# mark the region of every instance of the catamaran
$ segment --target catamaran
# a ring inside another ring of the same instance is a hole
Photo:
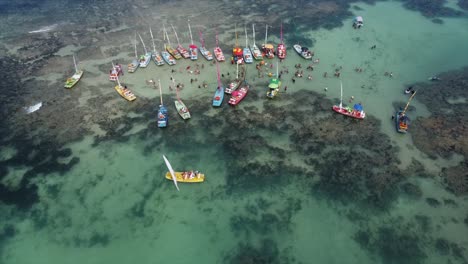
[[[274,52],[274,46],[272,44],[268,44],[267,42],[268,30],[268,25],[266,25],[266,29],[265,40],[264,44],[262,46],[262,50],[263,56],[267,58],[272,59],[275,57]]]
[[[190,58],[190,55],[187,49],[186,49],[181,45],[176,31],[173,25],[171,23],[171,26],[175,34],[176,39],[178,44],[176,49],[181,55],[184,59],[186,59]]]
[[[279,91],[281,84],[281,80],[279,79],[278,70],[278,61],[277,63],[276,72],[276,76],[270,79],[269,85],[268,86],[267,97],[271,99],[275,97],[279,92]]]
[[[239,47],[238,42],[237,33],[237,29],[235,26],[235,33],[236,41],[235,46],[233,49],[233,56],[231,62],[231,64],[244,64],[243,50]]]
[[[279,59],[282,60],[286,58],[286,47],[283,40],[283,33],[282,28],[283,30],[282,24],[281,22],[280,37],[280,42],[277,47],[277,51],[276,53]]]
[[[213,60],[213,56],[211,52],[205,47],[205,45],[203,37],[201,30],[199,30],[199,36],[201,44],[200,48],[199,46],[200,53],[201,53],[203,57],[209,61]]]
[[[416,93],[416,91],[414,91],[414,92],[409,99],[404,109],[402,110],[397,111],[395,116],[396,124],[396,128],[397,132],[402,133],[407,133],[409,122],[410,121],[408,115],[407,117],[406,112],[412,99],[413,99]]]
[[[133,60],[129,65],[128,63],[128,72],[131,73],[135,72],[138,68],[140,63],[139,63],[137,51],[136,44],[136,34],[135,32],[134,46],[135,52],[135,56]]]
[[[249,88],[249,86],[245,80],[244,79],[243,85],[238,89],[232,92],[232,95],[228,103],[233,106],[235,106],[237,105],[244,99],[248,92]]]
[[[218,62],[216,60],[217,73],[217,77],[218,85],[215,92],[213,99],[212,105],[216,107],[222,106],[220,105],[222,104],[224,97],[224,88],[221,81],[220,77],[220,73],[219,66]]]
[[[188,109],[181,99],[180,98],[179,94],[179,90],[177,86],[175,84],[175,80],[172,76],[172,80],[173,84],[176,88],[176,93],[177,99],[175,102],[174,100],[175,106],[179,114],[184,120],[192,118],[191,117],[191,115]]]
[[[255,43],[255,31],[254,24],[252,24],[253,34],[253,44],[250,48],[252,54],[254,59],[257,60],[263,60],[263,55],[262,53]]]
[[[160,66],[164,65],[164,60],[157,50],[156,49],[156,48],[153,35],[151,28],[150,29],[150,33],[152,41],[153,49],[152,58],[156,65]]]
[[[192,183],[198,183],[203,182],[205,178],[205,174],[198,172],[200,171],[193,171],[175,172],[166,157],[163,154],[163,158],[169,171],[165,174],[166,179],[171,180],[173,180],[177,190],[179,191],[179,186],[178,188],[177,182]]]
[[[139,67],[144,68],[146,68],[148,65],[151,59],[152,55],[151,51],[147,51],[146,47],[140,34],[138,32],[138,35],[142,43],[144,50],[144,55],[141,55],[139,59]]]
[[[253,63],[253,59],[252,54],[249,48],[248,43],[248,37],[246,27],[244,27],[246,40],[246,45],[244,49],[243,47],[243,56],[245,63],[249,64],[252,63]]]
[[[191,45],[190,43],[189,48],[190,58],[192,61],[197,60],[198,56],[198,47],[194,44],[193,39],[193,38],[190,25],[190,21],[188,19],[188,24],[189,32],[191,41]]]
[[[343,88],[341,80],[340,82],[341,93],[340,98],[340,103],[339,105],[335,105],[332,107],[333,111],[343,115],[358,119],[364,119],[366,115],[361,104],[362,103],[355,104],[353,108],[349,107],[343,107],[342,102],[343,92]]]
[[[164,25],[163,26],[163,27],[168,44],[165,47],[166,51],[168,52],[177,60],[181,59],[182,57],[178,51],[176,49],[172,48],[169,37],[168,36],[167,32]]]
[[[84,70],[79,70],[77,66],[76,60],[74,54],[73,56],[73,60],[75,69],[75,73],[71,77],[67,79],[65,84],[64,87],[69,89],[76,85],[81,78],[84,72],[82,71]]]
[[[161,55],[163,59],[167,64],[171,66],[176,64],[176,60],[175,59],[166,49],[166,45],[164,42],[164,47],[161,52]],[[164,37],[163,42],[166,38],[166,33],[164,30]]]
[[[228,94],[230,94],[237,89],[242,82],[245,78],[244,79],[240,79],[239,76],[239,64],[236,64],[236,79],[229,83],[228,87],[225,89],[225,93]],[[243,73],[245,74],[245,67]]]
[[[128,86],[122,86],[120,82],[118,76],[116,80],[117,81],[117,85],[114,87],[117,92],[125,99],[129,101],[133,101],[137,98],[136,97],[127,87]],[[113,67],[115,66],[112,63]]]
[[[225,61],[225,57],[220,47],[219,48],[219,44],[218,33],[216,29],[216,47],[214,49],[214,54],[218,62],[222,62]]]
[[[168,124],[168,111],[166,107],[164,106],[163,101],[162,92],[162,88],[160,80],[158,80],[159,91],[160,97],[160,103],[158,111],[158,127],[162,128],[167,126]],[[154,80],[150,80],[155,88],[156,85],[154,81]]]

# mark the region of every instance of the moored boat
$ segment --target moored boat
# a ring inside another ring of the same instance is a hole
[[[253,59],[252,54],[249,47],[248,42],[248,37],[246,27],[244,27],[246,40],[246,45],[244,49],[243,47],[243,56],[245,63],[249,64],[252,63],[253,63]]]
[[[160,66],[164,65],[164,60],[157,50],[155,44],[154,39],[151,28],[150,29],[150,33],[152,41],[153,49],[152,58],[156,65]]]
[[[276,54],[280,60],[281,60],[285,59],[287,54],[286,51],[286,47],[284,43],[283,38],[282,24],[281,22],[280,37],[280,41],[282,41],[278,44]]]
[[[177,100],[175,101],[174,102],[176,108],[179,114],[184,120],[192,118],[190,113],[189,110],[180,98],[179,94],[179,90],[177,86],[176,88],[176,92]],[[173,77],[172,80],[175,87],[175,80]]]
[[[340,82],[340,86],[341,92],[340,99],[340,103],[339,105],[335,105],[332,107],[333,111],[343,115],[358,119],[364,119],[366,115],[366,114],[363,110],[361,103],[355,104],[353,108],[349,107],[344,107],[342,104],[343,88],[341,80]]]
[[[158,110],[158,114],[157,118],[158,122],[158,127],[163,128],[163,127],[167,127],[168,123],[168,111],[166,107],[165,107],[163,103],[162,92],[162,88],[160,80],[158,80],[159,91],[160,99],[160,104]],[[154,80],[150,80],[150,81],[153,85],[154,88],[156,88],[156,86]]]
[[[146,47],[140,34],[138,34],[139,37],[142,43],[144,50],[144,54],[139,56],[139,67],[144,68],[146,68],[150,62],[152,55],[151,51],[147,51]]]
[[[181,59],[182,57],[178,51],[171,46],[170,40],[168,36],[167,32],[164,25],[163,24],[163,29],[165,33],[165,36],[167,40],[167,45],[165,47],[166,51],[171,55],[177,60]]]
[[[173,25],[171,23],[171,26],[175,34],[176,39],[178,44],[176,48],[176,49],[183,58],[186,59],[190,58],[190,55],[188,50],[183,47],[180,43],[177,33]]]
[[[129,73],[133,73],[138,69],[139,65],[138,55],[136,45],[136,32],[135,35],[134,46],[135,52],[135,56],[131,63],[130,62],[127,66],[128,70]]]
[[[118,76],[123,75],[123,70],[121,65],[119,64],[115,65],[113,67],[110,71],[109,76],[109,80],[112,81],[116,81]]]
[[[231,59],[231,64],[244,64],[243,49],[239,47],[238,43],[237,34],[237,29],[236,27],[235,32],[236,42],[232,52],[233,56]]]
[[[76,60],[74,54],[73,56],[73,60],[75,69],[75,73],[69,78],[66,81],[64,87],[68,89],[72,88],[72,87],[78,83],[84,73],[83,70],[79,70],[77,66]]]
[[[218,62],[216,60],[217,74],[217,78],[218,84],[214,94],[213,99],[212,105],[216,107],[222,106],[220,105],[222,104],[224,97],[224,88],[221,81],[220,77],[220,73],[219,66]]]
[[[232,95],[228,103],[233,106],[235,106],[239,104],[245,97],[247,94],[249,90],[249,85],[244,81],[242,86],[236,90],[232,92]]]
[[[200,172],[191,170],[191,171],[178,172],[174,172],[175,178],[177,182],[190,183],[197,183],[204,182],[205,176],[205,174],[201,173]],[[173,180],[172,176],[170,172],[167,172],[165,176],[167,180]]]
[[[302,57],[305,59],[312,59],[313,55],[313,53],[306,47],[304,47],[298,44],[295,44],[293,47],[296,52]]]
[[[226,94],[230,94],[237,89],[240,85],[245,79],[245,78],[243,79],[239,78],[239,64],[236,64],[236,79],[229,83],[228,87],[226,87],[225,92]],[[245,76],[245,68],[243,68],[243,76]]]
[[[198,56],[198,47],[194,44],[193,39],[193,38],[190,25],[190,21],[188,21],[189,35],[190,33],[191,44],[189,46],[189,50],[190,58],[192,61],[197,60]]]
[[[414,92],[409,99],[404,109],[402,111],[401,109],[396,112],[395,118],[396,124],[396,128],[397,132],[402,133],[407,133],[409,125],[410,120],[408,116],[407,117],[406,112],[412,99],[413,99],[416,93],[416,91],[414,91]]]
[[[133,101],[137,98],[136,97],[127,87],[128,86],[122,86],[119,80],[119,78],[117,78],[117,85],[114,87],[117,92],[125,99],[129,101]]]
[[[276,97],[279,92],[279,91],[281,84],[281,80],[279,79],[278,70],[278,62],[277,65],[277,69],[276,76],[270,79],[269,83],[268,88],[267,94],[266,94],[268,98],[272,99],[272,98]]]
[[[269,59],[273,59],[275,57],[274,52],[275,54],[275,50],[273,45],[268,43],[267,41],[268,31],[268,25],[266,25],[265,43],[262,46],[262,51],[263,57],[265,57]]]
[[[222,62],[225,61],[225,57],[220,47],[219,48],[219,43],[218,34],[216,30],[216,47],[214,49],[214,53],[215,57],[218,62]]]
[[[250,48],[252,55],[255,60],[263,60],[263,55],[260,49],[259,49],[255,43],[255,31],[254,24],[252,24],[253,34],[253,44]]]
[[[202,55],[205,59],[209,61],[213,60],[213,56],[211,52],[205,47],[205,45],[203,37],[201,30],[199,30],[199,34],[201,45],[199,48],[199,50]]]

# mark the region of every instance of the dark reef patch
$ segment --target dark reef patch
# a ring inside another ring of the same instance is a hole
[[[237,264],[291,264],[295,263],[300,264],[300,263],[296,261],[294,257],[289,256],[289,252],[286,250],[281,251],[278,246],[273,240],[269,239],[265,239],[260,241],[259,246],[257,247],[247,243],[239,243],[236,249],[234,249],[229,253],[227,254],[225,258],[222,262],[224,263]]]

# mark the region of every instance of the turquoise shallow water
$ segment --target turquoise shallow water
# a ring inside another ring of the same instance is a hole
[[[166,21],[171,14],[182,32],[186,18],[174,4],[157,3],[165,8],[164,15],[140,8],[150,4],[140,2],[127,6],[135,15],[134,26],[126,20],[118,27],[98,20],[83,27],[100,38],[82,40],[77,38],[55,52],[32,78],[43,82],[41,88],[57,95],[61,103],[48,99],[44,107],[30,116],[18,110],[14,115],[29,131],[33,147],[23,158],[26,162],[9,165],[1,183],[15,191],[25,178],[37,187],[37,202],[24,207],[2,202],[0,249],[1,263],[356,263],[462,263],[468,258],[466,249],[466,198],[446,191],[440,178],[422,177],[422,173],[414,168],[413,158],[422,164],[427,173],[437,175],[444,166],[452,166],[465,157],[455,156],[451,159],[430,159],[413,145],[411,136],[396,134],[390,117],[394,109],[393,102],[406,102],[402,90],[410,83],[423,82],[436,73],[458,69],[466,65],[468,54],[462,50],[468,44],[467,17],[443,19],[444,24],[437,24],[416,12],[407,10],[398,2],[353,5],[348,11],[365,18],[365,25],[360,31],[351,28],[351,18],[344,19],[343,25],[332,29],[293,29],[313,41],[313,49],[320,61],[310,73],[304,68],[310,63],[300,59],[291,48],[279,68],[290,72],[283,75],[283,83],[289,89],[272,102],[264,98],[268,77],[258,77],[254,65],[248,66],[247,77],[253,88],[238,108],[232,108],[225,104],[218,110],[209,106],[216,83],[216,67],[200,58],[201,75],[189,74],[187,67],[195,68],[195,62],[179,61],[176,67],[157,67],[153,64],[132,74],[126,73],[120,80],[131,88],[139,99],[131,105],[118,97],[106,76],[111,62],[130,63],[133,50],[127,39],[134,27],[144,31],[152,21]],[[369,117],[360,123],[330,115],[331,105],[339,101],[339,79],[331,77],[333,70],[341,66],[345,103],[352,96],[364,105]],[[162,157],[167,156],[175,170],[200,169],[208,179],[202,184],[180,184],[180,193],[164,176],[166,169]],[[162,130],[156,127],[153,108],[159,101],[158,92],[144,82],[150,78],[161,79],[165,102],[170,108],[170,127]],[[181,95],[194,117],[186,123],[177,116],[173,107],[175,93],[168,88],[171,76],[186,85]],[[74,89],[63,91],[62,80],[70,71],[70,56],[75,51],[86,75]],[[27,32],[54,25],[49,33],[36,33],[38,38],[62,38],[60,27],[70,28],[76,21],[72,19],[22,27]],[[207,46],[214,47],[214,27],[210,17],[194,17],[194,29],[206,25]],[[235,41],[233,27],[217,24],[225,30],[219,37],[227,54]],[[0,147],[1,161],[7,161],[22,151],[12,142]],[[6,34],[2,37],[2,52],[7,55],[24,53]],[[36,154],[50,146],[72,154],[57,154],[36,163]],[[262,43],[265,19],[254,13],[244,17],[258,24],[257,43]],[[58,171],[39,166],[55,158],[63,167],[75,158],[80,160],[73,166]],[[235,67],[227,63],[220,63],[224,83],[235,75]],[[305,76],[311,74],[314,79],[299,78],[293,83],[294,64],[302,63]],[[414,100],[415,116],[429,116],[428,106]],[[410,183],[421,191],[416,198],[401,191],[403,183]],[[43,146],[47,132],[57,133],[56,140],[64,144]],[[24,103],[46,100],[32,92],[24,95]],[[73,142],[63,140],[65,134],[84,136]],[[319,6],[324,13],[335,8],[334,4],[326,3]],[[265,76],[275,70],[266,65],[262,71]],[[276,42],[278,37],[274,28],[270,40]],[[180,34],[185,44],[189,42],[185,32]],[[197,88],[205,80],[210,88]],[[363,67],[363,73],[354,72],[354,67]],[[284,27],[288,44],[288,34],[294,30]],[[383,75],[387,71],[395,73],[393,78]],[[207,1],[195,7],[202,11]],[[96,7],[93,13],[105,12]],[[245,42],[239,33],[239,43]],[[121,49],[113,51],[113,44]],[[321,77],[327,71],[330,77]]]

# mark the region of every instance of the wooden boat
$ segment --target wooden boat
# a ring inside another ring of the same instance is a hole
[[[147,51],[146,47],[140,34],[138,34],[139,37],[142,43],[144,50],[144,55],[141,55],[139,58],[139,67],[144,68],[146,68],[150,62],[151,60],[152,55],[151,51]]]
[[[230,94],[237,89],[244,80],[245,80],[245,77],[244,78],[244,79],[240,79],[239,76],[239,64],[236,64],[236,79],[229,83],[228,87],[226,87],[225,92],[226,94]],[[243,70],[243,76],[245,76],[245,69],[244,67]]]
[[[248,37],[246,27],[244,27],[246,40],[246,45],[244,49],[243,47],[243,56],[245,63],[249,64],[252,63],[253,63],[253,59],[252,54],[248,45]]]
[[[160,99],[160,103],[158,111],[157,120],[158,118],[158,127],[163,128],[163,127],[167,127],[168,123],[168,111],[166,107],[165,107],[163,103],[162,92],[162,88],[160,80],[158,80],[159,91]],[[151,79],[149,82],[152,83],[154,88],[156,88],[156,86],[155,81]]]
[[[176,31],[173,25],[171,23],[171,26],[175,34],[176,39],[178,44],[176,48],[176,49],[183,58],[186,59],[190,58],[190,55],[187,49],[186,49],[181,45]]]
[[[278,57],[278,58],[282,60],[286,58],[287,53],[286,51],[286,47],[284,43],[283,38],[282,24],[281,22],[280,37],[280,41],[282,41],[278,44],[276,54]]]
[[[133,101],[137,98],[136,97],[126,86],[122,86],[119,80],[119,78],[117,78],[117,85],[115,86],[115,90],[125,99],[129,101]]]
[[[189,35],[190,33],[191,44],[189,46],[189,50],[190,58],[192,61],[197,60],[198,56],[198,47],[194,44],[192,34],[190,25],[190,21],[188,19]]]
[[[199,48],[200,52],[205,59],[209,61],[213,60],[213,56],[211,52],[205,47],[205,45],[201,30],[199,30],[199,34],[201,45]]]
[[[228,103],[233,106],[235,106],[239,104],[245,97],[247,94],[249,90],[249,86],[244,80],[243,84],[244,83],[240,88],[232,92],[232,95]]]
[[[254,24],[252,24],[253,34],[253,44],[250,48],[252,55],[255,60],[263,60],[263,55],[260,49],[259,49],[255,43],[255,31]]]
[[[150,29],[150,33],[152,41],[153,49],[152,58],[156,65],[160,66],[164,65],[164,60],[157,50],[156,49],[156,48],[153,35],[151,28]]]
[[[295,51],[302,57],[305,59],[312,59],[313,55],[311,51],[309,51],[307,47],[302,47],[301,45],[297,44],[296,44],[293,46]]]
[[[340,81],[341,94],[340,99],[340,103],[339,105],[335,105],[332,107],[333,111],[343,115],[358,119],[364,119],[366,115],[363,109],[361,104],[355,104],[353,108],[349,107],[343,107],[342,103],[343,89],[342,82]]]
[[[138,68],[140,64],[139,63],[137,51],[136,44],[136,33],[135,35],[134,46],[135,52],[135,56],[132,62],[126,66],[128,66],[128,72],[131,73],[135,72]]]
[[[116,65],[115,64],[111,70],[110,69],[109,80],[112,81],[116,81],[118,76],[123,75],[123,70],[121,65],[119,64]]]
[[[263,44],[261,49],[262,51],[263,57],[265,57],[269,59],[273,59],[275,57],[274,53],[275,53],[274,47],[272,44],[268,44],[267,42],[268,30],[268,25],[266,25],[266,29],[265,40],[264,44]]]
[[[216,60],[217,73],[217,77],[218,85],[215,91],[212,104],[213,106],[217,107],[221,106],[222,103],[224,98],[224,88],[221,82],[220,75],[219,65],[217,61]]]
[[[178,186],[178,182],[192,183],[196,183],[203,182],[205,178],[205,174],[198,172],[200,171],[195,171],[175,172],[172,167],[172,166],[166,157],[163,154],[163,158],[167,167],[169,171],[170,172],[167,172],[165,176],[167,180],[172,180],[177,190],[180,191],[179,187]]]
[[[176,108],[179,114],[184,120],[192,118],[190,113],[189,110],[180,98],[179,93],[179,89],[176,87],[174,78],[172,78],[173,84],[176,88],[176,92],[177,100],[175,101],[174,102]]]
[[[75,57],[73,54],[73,60],[75,69],[75,73],[69,78],[66,81],[64,87],[68,89],[72,88],[75,84],[76,85],[81,78],[84,72],[83,71],[78,69]]]
[[[278,61],[277,63],[277,67],[276,76],[273,78],[271,78],[269,83],[268,88],[267,94],[266,94],[268,98],[273,99],[279,92],[279,91],[281,84],[281,80],[279,79],[278,70]]]
[[[411,96],[408,101],[404,109],[402,111],[401,109],[396,112],[395,118],[396,124],[396,128],[397,132],[402,133],[407,133],[408,128],[409,124],[409,118],[406,114],[407,108],[408,108],[411,101],[414,97],[416,93],[416,90]]]
[[[165,47],[166,51],[170,54],[177,60],[181,59],[182,57],[178,51],[176,49],[172,48],[169,37],[168,36],[167,32],[164,25],[163,26],[163,27],[168,44]]]
[[[232,52],[233,56],[231,59],[231,64],[244,64],[243,49],[239,47],[238,43],[237,32],[237,27],[235,30],[235,34],[236,42]]]
[[[225,61],[225,57],[220,47],[219,48],[219,43],[218,34],[216,30],[216,47],[214,49],[214,53],[215,57],[218,62],[222,62]]]

